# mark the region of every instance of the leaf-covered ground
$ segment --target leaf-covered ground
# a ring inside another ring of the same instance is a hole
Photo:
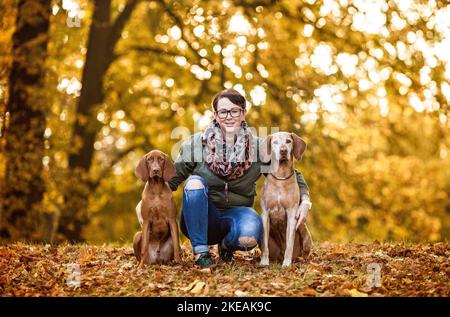
[[[84,245],[32,245],[19,243],[0,247],[0,296],[7,296],[450,296],[450,249],[448,243],[425,244],[391,244],[375,242],[371,244],[316,244],[310,259],[301,261],[286,269],[275,263],[266,268],[259,268],[259,250],[236,253],[236,261],[232,264],[226,264],[216,259],[217,265],[211,269],[200,270],[193,265],[192,255],[188,242],[183,245],[183,265],[155,265],[139,270],[130,245],[118,247],[111,245],[96,246]],[[369,274],[367,268],[370,263],[377,263],[381,268],[381,287],[368,287],[367,282]],[[68,273],[67,265],[73,263],[80,264],[81,287],[67,286]]]

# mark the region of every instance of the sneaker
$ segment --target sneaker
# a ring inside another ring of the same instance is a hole
[[[203,252],[205,253],[200,253],[198,257],[194,263],[202,268],[207,268],[214,264],[214,263],[209,252]]]
[[[219,255],[222,260],[227,263],[229,263],[233,261],[234,259],[233,255],[233,251],[232,251],[225,249],[219,244],[218,251],[219,249]]]

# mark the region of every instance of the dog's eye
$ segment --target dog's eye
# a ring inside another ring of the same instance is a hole
[[[276,140],[272,142],[274,143],[272,144],[278,144],[278,141]]]
[[[290,144],[288,143],[291,143],[291,141],[292,140],[288,139],[287,138],[286,143]]]

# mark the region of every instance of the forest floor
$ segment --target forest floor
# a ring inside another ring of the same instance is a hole
[[[131,246],[106,245],[100,246],[82,244],[78,245],[61,244],[56,246],[50,245],[18,243],[0,246],[0,296],[213,296],[350,296],[355,297],[378,296],[450,296],[450,247],[448,243],[423,244],[397,243],[380,243],[376,241],[370,244],[351,244],[317,243],[309,259],[299,261],[288,268],[282,268],[280,264],[274,263],[265,268],[259,267],[259,249],[247,252],[236,252],[234,264],[227,264],[219,260],[214,249],[216,264],[213,268],[200,270],[193,265],[193,259],[189,243],[183,243],[183,263],[179,265],[155,265],[139,270]],[[79,284],[70,282],[77,281],[71,273],[79,267]],[[378,287],[376,277],[380,277]]]

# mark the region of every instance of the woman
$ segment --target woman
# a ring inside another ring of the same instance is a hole
[[[232,261],[234,250],[251,250],[262,240],[263,230],[261,218],[252,207],[256,193],[256,182],[261,175],[261,162],[257,154],[257,148],[264,138],[254,138],[249,129],[245,120],[246,112],[246,100],[239,92],[233,89],[227,89],[217,94],[213,99],[214,119],[203,132],[198,132],[182,143],[180,153],[175,162],[176,174],[168,183],[173,192],[185,180],[183,195],[183,201],[180,225],[182,232],[190,239],[195,257],[195,263],[201,267],[208,267],[214,263],[208,250],[208,245],[219,244],[219,257],[226,262]],[[297,182],[300,188],[302,200],[309,200],[309,192],[308,187],[301,173],[296,171]]]

